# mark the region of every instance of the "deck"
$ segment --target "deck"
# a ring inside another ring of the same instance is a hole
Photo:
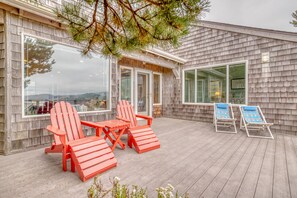
[[[115,154],[118,161],[118,166],[100,176],[103,183],[109,185],[109,178],[116,176],[120,177],[123,184],[147,186],[150,196],[155,194],[154,189],[159,186],[165,186],[168,182],[177,188],[180,193],[189,192],[192,197],[257,197],[261,198],[268,197],[297,197],[297,136],[275,134],[275,140],[252,138],[247,138],[245,133],[231,134],[215,133],[212,124],[164,118],[154,119],[153,128],[161,141],[161,149],[139,155],[131,149],[122,150],[116,147]],[[61,154],[44,154],[43,149],[35,150],[7,156],[0,156],[0,197],[75,197],[87,197],[87,190],[93,180],[82,183],[77,174],[69,171],[63,172],[61,166]]]

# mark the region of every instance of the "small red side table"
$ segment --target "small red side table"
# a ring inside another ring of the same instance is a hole
[[[103,131],[105,135],[104,139],[106,140],[108,138],[112,144],[111,149],[113,151],[118,143],[124,151],[126,146],[120,139],[121,137],[124,133],[127,128],[128,126],[129,128],[130,123],[119,120],[108,120],[106,121],[98,122],[98,124],[104,126]],[[110,135],[111,133],[113,136],[113,137]]]

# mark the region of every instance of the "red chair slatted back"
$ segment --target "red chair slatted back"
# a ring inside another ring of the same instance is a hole
[[[133,106],[129,104],[129,102],[125,100],[122,100],[118,102],[117,109],[117,115],[122,118],[129,120],[130,120],[130,127],[132,128],[136,126],[137,126],[137,121],[133,108]]]
[[[68,141],[70,141],[80,139],[84,137],[81,124],[80,119],[76,110],[74,107],[72,107],[70,103],[62,101],[63,102],[57,102],[51,110],[50,114],[52,126],[53,126],[61,130],[66,132],[66,136]],[[56,144],[57,144],[61,143],[59,137],[55,135],[54,137],[56,142]]]

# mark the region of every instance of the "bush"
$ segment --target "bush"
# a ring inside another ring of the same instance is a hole
[[[94,180],[93,184],[91,186],[88,190],[88,198],[102,198],[106,197],[119,198],[148,198],[147,190],[145,187],[145,189],[136,185],[132,185],[132,186],[131,190],[128,185],[121,185],[120,182],[120,178],[116,177],[113,179],[112,183],[112,187],[109,189],[105,189],[102,183],[98,178],[99,177],[95,177]],[[175,189],[172,185],[168,184],[166,188],[162,187],[156,189],[157,193],[157,198],[189,198],[189,196],[187,193],[183,196],[178,196],[178,192],[174,192]]]

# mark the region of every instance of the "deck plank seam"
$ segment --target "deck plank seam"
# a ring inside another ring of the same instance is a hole
[[[214,163],[210,165],[203,173],[192,185],[187,188],[186,192],[194,186],[196,182],[197,183],[201,178],[201,177],[205,176],[204,175],[210,168],[211,167],[219,160],[225,155],[221,155],[218,159],[215,160],[215,162],[212,162]],[[225,151],[229,149],[231,147],[235,145],[233,144],[230,145],[226,148],[225,148],[223,153],[225,153]],[[233,139],[233,143],[234,142],[238,140],[239,138],[234,139],[232,138],[230,139]],[[243,136],[239,137],[242,138],[242,137]],[[244,138],[243,141],[245,140]],[[218,149],[220,149],[219,147]]]
[[[256,187],[254,191],[253,197],[255,198],[256,190],[257,192],[257,188],[259,181],[259,177],[260,179],[261,172],[264,162],[265,156],[267,152],[268,144],[268,140],[266,140],[266,142],[265,153],[264,153],[261,165],[257,180]]]
[[[225,185],[226,184],[233,173],[235,169],[238,165],[242,158],[244,157],[248,150],[250,145],[251,145],[252,141],[250,141],[245,150],[242,154],[241,156],[238,160],[236,164],[233,169],[233,170],[230,174],[228,178],[218,194],[219,195]],[[225,167],[225,165],[213,179],[209,184],[204,190],[201,194],[202,196],[206,190],[213,181],[221,172]],[[247,138],[244,140],[247,141],[251,139]],[[227,161],[226,165],[228,163]]]
[[[184,160],[180,160],[180,162],[176,164],[175,165],[183,163],[184,161],[185,160],[189,158],[192,158],[194,153],[198,153],[197,152],[198,149],[201,153],[202,150],[200,150],[201,148],[199,147],[202,147],[203,149],[203,150],[207,150],[209,146],[211,149],[212,145],[212,144],[216,145],[216,142],[214,142],[210,139],[211,140],[207,140],[209,141],[207,142],[203,145],[208,145],[209,142],[213,143],[207,147],[202,146],[198,147],[200,148],[196,148],[196,150],[192,151]],[[222,141],[222,139],[216,138],[215,137],[212,139],[216,140],[217,139],[217,143],[218,142]],[[224,141],[226,142],[232,138],[233,137],[228,138],[230,139],[226,138],[228,140]],[[216,150],[212,151],[214,152],[218,151]],[[167,171],[163,174],[167,174],[165,173],[169,171]],[[148,182],[150,183],[153,181]],[[163,184],[165,185],[164,182]]]
[[[213,141],[211,140],[216,138],[213,136],[210,137],[212,138],[207,138],[209,135],[210,134],[206,134],[204,135],[207,139],[207,142],[201,140],[204,140],[202,139],[200,140],[204,143],[197,148],[195,148],[197,149],[191,152],[194,153],[198,150],[202,148],[210,142],[211,142]],[[185,147],[184,150],[189,150],[187,149],[192,148],[192,145],[188,145],[186,149]],[[178,164],[180,162],[176,162],[174,165]],[[153,164],[153,165],[157,164],[157,162]],[[188,156],[190,156],[189,154]],[[144,168],[143,166],[142,168]],[[200,137],[201,139],[201,136]]]
[[[289,188],[290,196],[292,198],[291,185],[290,178],[288,170],[288,158],[287,154],[288,150],[286,149],[288,149],[285,143],[285,139],[283,135],[284,140],[283,143],[283,144],[285,152],[286,166],[286,170],[288,182],[289,186],[288,184]]]
[[[250,160],[249,164],[246,170],[245,171],[244,175],[242,179],[235,195],[236,198],[237,196],[239,191],[246,175],[248,170],[249,170],[250,166],[252,162],[256,152],[258,149],[260,144],[260,140],[258,140],[258,143],[256,148],[255,151],[254,151],[252,156],[253,156]]]
[[[154,162],[154,163],[149,165],[149,167],[154,167],[159,164],[157,163],[159,162]],[[183,148],[183,150],[187,150],[193,146],[191,145],[187,145],[187,147],[185,148]],[[207,138],[208,136],[209,138],[209,134],[205,133],[204,132],[203,137]],[[123,179],[125,179],[133,177],[133,174],[128,175],[126,178]],[[146,165],[148,164],[143,165],[145,166],[139,167],[140,170],[148,166]],[[170,158],[171,157],[173,156],[169,155],[168,156],[166,159]],[[193,130],[192,133],[195,133],[196,130]],[[176,142],[178,142],[181,140],[176,140]],[[206,126],[205,128],[207,128]],[[164,158],[163,160],[165,160]],[[136,171],[138,171],[137,169]]]

